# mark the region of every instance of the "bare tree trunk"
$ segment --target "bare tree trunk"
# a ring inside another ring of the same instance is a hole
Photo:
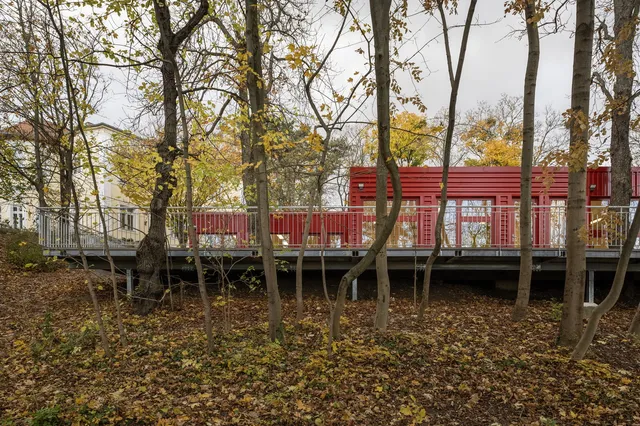
[[[166,36],[166,43],[160,38],[158,46],[162,59],[161,70],[163,85],[164,132],[162,140],[155,146],[160,159],[155,168],[157,176],[150,206],[150,222],[148,232],[140,243],[136,253],[137,268],[139,273],[139,283],[134,300],[136,313],[144,315],[149,314],[155,307],[164,290],[161,278],[161,272],[166,254],[165,246],[167,206],[176,184],[176,178],[172,166],[179,153],[177,146],[177,98],[176,75],[171,64],[180,46],[194,31],[208,12],[208,0],[201,0],[198,8],[181,29],[174,33],[171,27],[171,16],[168,4],[153,0],[154,12],[157,25]]]
[[[611,121],[612,121],[610,150],[611,160],[611,206],[629,206],[632,194],[631,171],[631,165],[632,161],[629,142],[630,116],[630,111],[632,100],[634,74],[628,72],[634,68],[633,59],[633,44],[636,36],[638,11],[640,4],[639,0],[614,0],[614,38],[615,76]]]
[[[29,71],[29,79],[32,85],[28,89],[31,94],[33,101],[33,115],[32,122],[35,164],[35,171],[36,175],[33,183],[38,197],[38,204],[40,208],[47,207],[47,203],[45,189],[45,182],[42,157],[43,149],[41,130],[42,122],[40,108],[41,98],[39,89],[41,69],[40,65],[41,55],[37,53],[33,55],[29,53],[26,57]],[[19,3],[17,8],[18,14],[18,18],[25,52],[37,52],[35,46],[36,42],[33,28],[34,22],[34,12],[35,2],[29,2],[28,9],[24,11],[27,15],[23,14],[23,6]]]
[[[314,211],[314,203],[313,198],[315,198],[316,193],[314,184],[314,188],[312,191],[304,225],[301,246],[297,257],[296,266],[296,323],[298,326],[304,315],[304,306],[302,290],[303,268],[304,255],[307,247],[309,233]]]
[[[81,118],[73,84],[70,72],[66,46],[66,42],[62,15],[58,5],[57,11],[59,26],[55,24],[55,19],[51,8],[47,3],[46,7],[60,41],[60,48],[61,60],[65,76],[70,118],[69,123],[70,127],[69,132],[70,146],[73,147],[75,132],[73,123],[74,115],[77,122],[79,132],[83,140],[93,187],[93,192],[95,196],[96,206],[102,227],[102,234],[104,242],[104,248],[110,267],[110,273],[117,321],[120,337],[120,342],[123,346],[127,345],[126,333],[123,324],[119,300],[116,277],[115,264],[111,255],[109,244],[109,238],[106,220],[102,206],[99,192],[99,188],[95,172],[90,144],[84,132],[83,123]],[[70,194],[74,186],[71,178],[73,151],[69,150],[70,153],[67,161],[71,161],[69,172],[67,185],[70,186],[68,190]],[[71,195],[68,200],[71,201]]]
[[[540,51],[536,4],[534,0],[526,0],[525,14],[528,42],[528,58],[525,79],[523,103],[523,141],[521,163],[521,182],[519,226],[520,230],[520,267],[517,298],[512,314],[512,321],[520,321],[526,317],[529,302],[532,273],[532,232],[531,228],[532,218],[532,169],[535,131],[535,101]]]
[[[386,242],[379,252],[376,257],[377,295],[376,311],[374,322],[374,329],[384,332],[387,330],[389,305],[390,301],[390,282],[388,270],[387,255],[387,247]],[[381,156],[378,155],[376,169],[376,235],[384,231],[387,212],[387,184],[388,172]],[[390,128],[390,123],[379,117],[378,121],[378,125]]]
[[[441,16],[449,76],[451,87],[448,115],[448,123],[443,156],[443,167],[441,189],[440,206],[435,226],[435,245],[426,262],[421,303],[419,307],[418,320],[423,319],[429,299],[431,276],[433,266],[440,253],[442,242],[443,225],[447,204],[447,192],[452,140],[455,127],[457,99],[469,34],[477,0],[471,0],[466,18],[455,76],[453,65],[447,25],[443,2],[438,0],[438,8]]]
[[[583,235],[586,231],[586,170],[588,157],[590,90],[594,24],[594,0],[576,0],[576,25],[571,102],[571,116],[568,123],[570,128],[569,173],[567,212],[567,234],[566,252],[567,260],[562,315],[558,340],[558,345],[573,347],[578,341],[582,333],[583,318],[584,289],[586,278],[586,242]]]
[[[389,214],[385,219],[384,226],[376,236],[365,256],[342,277],[338,289],[335,305],[332,316],[329,335],[329,347],[331,347],[332,341],[340,338],[340,319],[344,310],[347,289],[354,279],[361,275],[372,262],[383,247],[392,231],[400,211],[402,196],[402,188],[398,168],[390,150],[390,77],[389,62],[390,12],[391,0],[370,0],[370,6],[374,39],[377,107],[378,125],[378,156],[381,157],[389,172],[393,191],[393,202]]]
[[[199,241],[193,219],[193,188],[191,167],[189,153],[189,132],[184,95],[182,89],[182,82],[180,72],[176,61],[175,56],[171,56],[170,63],[173,69],[178,100],[181,116],[182,132],[183,158],[185,171],[186,197],[186,206],[188,233],[192,248],[194,261],[196,267],[199,290],[203,306],[204,316],[204,328],[207,338],[207,350],[210,355],[214,351],[214,345],[211,312],[211,304],[207,293],[206,284],[202,262],[199,249]],[[165,33],[166,28],[160,25],[160,34],[162,39],[162,43],[165,47],[169,45],[168,39],[169,35]]]
[[[249,122],[245,123],[242,123],[239,137],[241,148],[241,154],[243,167],[242,174],[243,192],[244,200],[247,206],[256,207],[256,187],[255,174],[253,166],[254,162],[249,123]],[[248,99],[248,96],[246,87],[242,87],[238,96],[242,99]],[[250,118],[250,109],[248,106],[246,112]],[[257,230],[253,230],[253,232],[257,232]]]
[[[112,354],[110,347],[109,342],[105,329],[102,317],[101,309],[99,303],[93,284],[94,277],[92,271],[91,271],[81,242],[79,225],[80,227],[80,207],[75,186],[72,181],[72,195],[75,209],[74,214],[74,237],[81,259],[86,278],[86,282],[93,306],[102,346],[106,356],[111,358]]]
[[[629,330],[628,334],[634,338],[639,339],[640,339],[640,303],[632,321]]]
[[[610,311],[616,303],[622,291],[630,257],[634,248],[637,236],[640,231],[640,209],[636,209],[633,220],[625,241],[621,252],[612,286],[606,298],[595,308],[590,317],[587,326],[578,343],[575,347],[571,357],[574,360],[582,360],[584,357],[596,333],[601,317]]]
[[[284,327],[282,323],[281,308],[281,302],[278,287],[274,252],[270,232],[270,223],[267,166],[267,157],[262,139],[265,132],[262,122],[265,111],[265,92],[262,68],[262,48],[259,31],[259,13],[257,0],[246,0],[246,38],[249,68],[247,75],[247,80],[251,111],[251,140],[256,166],[256,183],[259,231],[264,271],[267,289],[269,313],[269,336],[272,341],[284,341]]]

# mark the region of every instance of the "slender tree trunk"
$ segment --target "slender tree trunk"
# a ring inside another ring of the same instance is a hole
[[[93,285],[94,276],[90,268],[81,242],[79,226],[80,226],[80,207],[75,186],[72,181],[72,194],[74,205],[74,237],[81,259],[86,278],[86,282],[93,306],[102,346],[106,356],[110,358],[112,354],[103,321],[100,305]]]
[[[267,157],[262,139],[265,132],[262,122],[265,118],[265,92],[262,68],[262,48],[259,30],[259,13],[257,0],[246,0],[246,37],[248,60],[250,70],[247,74],[247,80],[251,111],[251,141],[255,162],[257,202],[259,231],[264,271],[267,289],[269,314],[269,336],[272,341],[284,341],[284,327],[282,323],[281,302],[278,287],[274,252],[270,232],[269,196],[268,192]]]
[[[633,338],[640,339],[640,303],[632,321],[629,330],[629,335],[633,337]]]
[[[296,265],[296,323],[298,326],[304,315],[303,289],[302,281],[303,279],[303,266],[304,256],[307,246],[310,229],[314,211],[314,203],[313,199],[316,197],[315,184],[310,195],[310,200],[305,219],[301,245],[297,258]]]
[[[102,227],[102,234],[104,242],[104,250],[110,266],[111,278],[117,322],[119,330],[121,345],[126,346],[127,342],[125,329],[123,324],[119,300],[116,277],[115,264],[111,255],[109,244],[109,238],[105,216],[102,208],[98,185],[90,145],[83,128],[83,125],[76,97],[73,94],[77,92],[74,87],[70,72],[66,46],[66,41],[61,11],[58,5],[57,11],[59,26],[55,25],[55,19],[51,7],[47,3],[46,7],[60,42],[60,54],[64,72],[66,85],[66,89],[69,105],[69,141],[70,147],[74,146],[75,129],[73,124],[74,116],[77,122],[79,132],[83,140],[94,193],[95,195],[96,206]],[[69,171],[69,180],[68,182],[70,195],[74,186],[71,177],[73,149],[70,149],[69,160],[71,161]],[[68,200],[71,201],[71,195]]]
[[[594,0],[576,0],[576,26],[571,103],[571,116],[568,123],[570,128],[569,173],[567,212],[567,223],[566,252],[567,260],[562,315],[558,340],[558,345],[573,347],[578,341],[582,333],[583,319],[584,290],[586,279],[586,242],[583,235],[586,231],[586,173],[589,142],[589,112],[591,72],[594,28]]]
[[[377,294],[376,312],[374,322],[374,329],[384,332],[387,330],[390,298],[390,283],[387,259],[387,247],[386,242],[376,256]],[[376,170],[376,235],[384,231],[387,212],[387,184],[388,172],[381,156],[378,156]],[[390,129],[389,115],[386,120],[383,116],[378,118],[378,126]]]
[[[471,0],[466,18],[456,70],[454,74],[448,31],[443,2],[438,0],[438,8],[441,16],[449,76],[451,87],[448,115],[448,123],[443,156],[443,167],[441,187],[440,206],[435,226],[435,245],[426,262],[421,303],[419,307],[418,320],[422,320],[429,302],[430,286],[433,265],[440,253],[442,242],[443,224],[447,206],[447,193],[452,141],[455,128],[457,98],[466,51],[469,34],[477,0]]]
[[[398,168],[390,150],[390,99],[389,41],[391,0],[370,0],[370,6],[374,39],[378,127],[378,156],[381,157],[390,175],[393,192],[393,200],[391,209],[384,222],[384,226],[376,236],[366,255],[342,277],[339,285],[330,326],[329,341],[330,348],[334,339],[340,339],[340,321],[346,301],[346,293],[349,286],[373,261],[383,247],[392,231],[400,211],[402,196],[402,188]]]
[[[525,7],[525,13],[528,43],[528,58],[525,79],[523,103],[523,141],[521,163],[521,184],[519,225],[520,235],[520,269],[517,298],[512,314],[512,321],[520,321],[526,317],[529,302],[532,273],[532,232],[531,228],[532,216],[532,170],[535,129],[535,101],[540,49],[538,27],[536,13],[537,13],[535,0],[527,0]]]
[[[584,357],[596,333],[601,317],[610,311],[616,303],[622,291],[630,257],[634,248],[636,237],[640,231],[640,209],[636,209],[634,216],[633,221],[629,230],[621,252],[612,286],[607,296],[594,310],[590,317],[586,328],[572,354],[572,360],[582,360]]]
[[[161,37],[157,46],[162,58],[161,70],[163,85],[164,132],[162,140],[155,146],[160,159],[155,168],[157,175],[150,205],[150,222],[148,232],[142,240],[136,252],[136,260],[139,279],[134,306],[137,314],[148,315],[156,306],[164,291],[161,274],[166,254],[165,250],[167,206],[176,184],[176,178],[173,168],[173,164],[179,153],[177,146],[177,103],[178,93],[176,85],[176,77],[172,63],[180,46],[194,31],[208,12],[209,5],[207,0],[201,0],[198,8],[179,31],[174,33],[171,27],[171,16],[168,4],[154,0],[153,4],[156,23],[165,35],[166,44]]]
[[[633,58],[633,44],[636,36],[638,11],[640,2],[636,0],[614,0],[614,52],[616,65],[612,112],[612,121],[610,151],[611,159],[611,197],[610,201],[612,206],[629,206],[632,195],[631,166],[632,161],[629,142],[630,116],[630,110],[632,101],[633,83],[635,74],[628,71],[634,69]]]
[[[186,106],[184,96],[182,89],[182,82],[180,72],[176,61],[175,56],[171,56],[171,65],[174,71],[176,88],[181,116],[182,132],[183,158],[185,171],[186,197],[186,206],[188,233],[192,248],[194,261],[197,273],[198,286],[203,306],[204,316],[204,328],[207,338],[207,350],[210,355],[214,351],[214,346],[211,311],[211,306],[206,287],[204,271],[199,249],[199,242],[193,218],[193,187],[191,166],[189,154],[189,131],[186,113]],[[168,46],[168,34],[164,33],[164,29],[161,25],[160,31],[164,46]]]
[[[255,175],[253,166],[255,163],[253,157],[253,152],[250,131],[250,122],[240,124],[241,128],[239,136],[241,148],[241,155],[243,167],[242,174],[243,192],[244,200],[247,206],[256,207],[256,186]],[[248,95],[246,87],[240,88],[239,97],[242,99],[248,99]],[[250,109],[248,106],[246,113],[250,118]]]

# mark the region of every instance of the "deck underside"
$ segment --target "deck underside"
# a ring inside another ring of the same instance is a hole
[[[443,250],[434,266],[436,270],[495,271],[514,271],[519,269],[520,250],[512,249],[458,249],[456,250]],[[235,249],[226,251],[202,250],[200,255],[210,263],[223,264],[226,269],[243,270],[251,266],[257,269],[262,269],[262,262],[258,250],[246,249]],[[404,270],[423,269],[425,262],[431,251],[427,249],[412,250],[408,249],[388,249],[389,270]],[[566,266],[565,250],[551,249],[533,250],[534,271],[564,271]],[[346,270],[356,263],[366,254],[366,250],[349,250],[331,249],[324,252],[325,268],[331,270]],[[620,253],[614,250],[605,250],[589,249],[587,253],[587,269],[594,271],[615,271]],[[189,260],[192,253],[186,250],[171,250],[168,255],[172,269],[190,269],[194,266]],[[135,250],[124,250],[112,249],[111,253],[119,269],[135,269]],[[102,269],[109,269],[104,250],[84,250],[93,268]],[[306,250],[304,258],[304,270],[319,270],[321,266],[321,253],[317,250]],[[295,269],[298,252],[296,248],[276,252],[277,258],[288,263],[287,270]],[[79,260],[78,250],[47,250],[46,255]],[[640,252],[634,251],[631,256],[628,271],[633,272],[640,271]],[[374,269],[376,264],[372,264],[369,268]]]

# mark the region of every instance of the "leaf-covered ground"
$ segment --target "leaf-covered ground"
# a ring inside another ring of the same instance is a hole
[[[134,315],[123,300],[129,347],[119,347],[108,288],[99,293],[115,357],[107,360],[97,344],[93,313],[80,272],[25,273],[2,264],[0,272],[0,424],[215,424],[342,425],[438,424],[447,425],[567,424],[640,425],[640,345],[624,338],[633,311],[620,309],[605,318],[587,362],[569,363],[566,351],[555,349],[557,307],[550,302],[534,302],[529,320],[516,325],[508,321],[511,303],[462,291],[431,306],[425,322],[417,323],[410,298],[393,298],[390,331],[382,336],[373,334],[370,327],[375,309],[374,301],[347,303],[344,340],[338,343],[334,359],[326,359],[326,304],[320,297],[306,300],[308,316],[299,330],[287,325],[287,342],[283,346],[267,343],[266,300],[255,293],[232,300],[233,331],[223,336],[219,309],[215,309],[218,332],[215,354],[206,356],[201,309],[196,296],[187,298],[182,312],[163,309],[145,319]],[[287,324],[292,324],[295,303],[290,296],[283,301]]]

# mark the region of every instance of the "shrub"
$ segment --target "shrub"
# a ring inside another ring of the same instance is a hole
[[[6,242],[7,259],[10,264],[20,268],[32,270],[53,270],[59,267],[63,263],[54,257],[50,258],[43,255],[43,250],[38,241],[38,236],[34,232],[28,231],[16,231],[8,234]]]

